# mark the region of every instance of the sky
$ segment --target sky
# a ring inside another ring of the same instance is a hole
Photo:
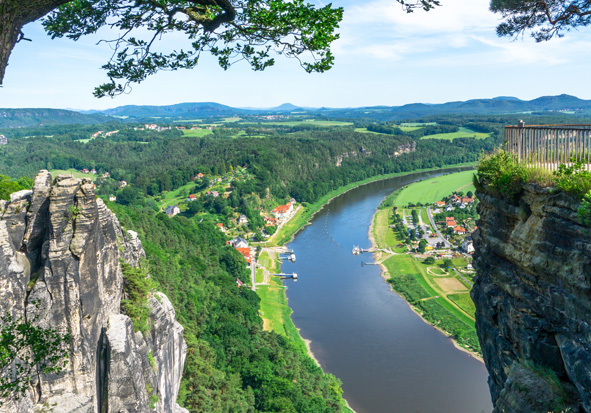
[[[324,74],[307,74],[295,60],[278,58],[276,65],[262,72],[254,72],[242,61],[224,72],[213,57],[203,56],[198,67],[191,70],[158,73],[139,85],[134,85],[131,93],[112,98],[97,99],[91,95],[94,87],[108,80],[101,67],[112,53],[107,44],[96,44],[100,39],[111,38],[115,34],[106,29],[96,35],[84,37],[76,42],[66,39],[51,40],[38,22],[27,25],[23,31],[32,42],[22,41],[14,48],[0,94],[0,108],[37,107],[83,109],[104,109],[126,105],[165,105],[184,102],[216,102],[235,107],[273,107],[288,102],[303,107],[353,107],[383,105],[394,106],[417,102],[434,103],[501,96],[513,96],[527,100],[542,96],[566,93],[584,99],[591,99],[591,83],[587,81],[591,59],[591,27],[569,32],[562,38],[538,44],[528,36],[516,39],[496,37],[495,28],[501,18],[488,10],[489,0],[441,0],[442,6],[427,13],[420,11],[407,15],[394,0],[334,0],[332,5],[345,7],[345,14],[339,30],[340,38],[332,45],[336,65]],[[184,38],[179,34],[163,41],[167,45],[183,44]],[[308,0],[320,6],[327,0]]]

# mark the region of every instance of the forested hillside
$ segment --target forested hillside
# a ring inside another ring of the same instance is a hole
[[[263,331],[261,319],[258,314],[260,301],[257,295],[245,287],[238,289],[236,279],[240,278],[246,282],[248,277],[243,257],[234,249],[226,245],[224,235],[208,223],[197,223],[182,217],[169,218],[163,214],[139,207],[125,207],[114,204],[109,204],[125,228],[137,231],[145,249],[151,276],[159,283],[158,289],[166,293],[174,305],[177,320],[184,326],[188,349],[183,381],[178,402],[193,412],[251,412],[255,411],[278,412],[339,412],[342,408],[340,381],[333,376],[326,374],[301,350],[276,333]]]
[[[475,161],[481,150],[490,151],[494,146],[494,140],[456,139],[451,143],[431,140],[416,140],[411,137],[361,133],[336,128],[331,130],[313,130],[255,138],[244,137],[230,138],[180,136],[177,130],[143,134],[139,140],[137,131],[116,134],[112,137],[96,139],[86,142],[73,141],[71,136],[31,137],[24,139],[11,139],[8,144],[0,148],[0,171],[11,176],[31,176],[41,169],[96,168],[98,174],[108,170],[113,179],[127,181],[148,195],[153,195],[179,187],[187,182],[198,173],[220,174],[235,166],[247,166],[255,178],[244,191],[264,196],[268,187],[271,194],[279,198],[291,196],[302,202],[311,202],[337,187],[375,175]]]

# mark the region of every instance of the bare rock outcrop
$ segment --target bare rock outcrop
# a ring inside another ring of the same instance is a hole
[[[134,332],[131,320],[121,313],[123,278],[120,259],[136,267],[145,255],[136,233],[123,231],[115,215],[96,197],[91,180],[60,176],[53,180],[48,171],[41,171],[35,180],[33,190],[13,193],[10,202],[0,202],[0,312],[28,319],[41,326],[54,328],[63,333],[69,332],[71,336],[69,363],[61,374],[39,374],[24,397],[4,403],[0,408],[0,412],[31,412],[49,408],[54,412],[180,412],[176,402],[186,351],[182,328],[175,320],[175,311],[165,295],[156,292],[149,300],[151,329],[145,334]]]
[[[578,201],[568,195],[532,186],[525,186],[519,201],[511,203],[498,197],[478,191],[480,219],[477,232],[473,236],[475,249],[474,262],[478,274],[471,294],[476,306],[476,326],[489,375],[489,384],[496,412],[591,412],[591,270],[591,230],[580,225],[577,215]]]

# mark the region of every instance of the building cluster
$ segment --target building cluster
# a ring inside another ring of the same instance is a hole
[[[119,133],[119,130],[113,130],[115,131],[110,131],[106,132],[102,131],[99,131],[91,135],[91,139],[94,139],[100,137],[98,136],[108,137],[115,134]]]
[[[137,130],[154,130],[158,132],[166,131],[171,129],[171,127],[163,127],[156,124],[145,124],[144,127],[135,127],[132,129]]]

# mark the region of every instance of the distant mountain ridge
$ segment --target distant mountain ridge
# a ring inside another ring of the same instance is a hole
[[[576,110],[580,112],[591,112],[591,100],[585,100],[569,95],[564,94],[556,96],[544,96],[528,101],[508,96],[501,96],[488,99],[473,99],[465,101],[456,101],[439,104],[414,103],[398,106],[371,106],[352,108],[305,108],[288,103],[272,108],[236,108],[212,102],[186,103],[164,106],[124,106],[99,112],[106,115],[131,118],[166,117],[181,119],[189,119],[193,117],[207,117],[275,113],[287,114],[295,111],[312,115],[322,115],[331,117],[364,118],[370,118],[381,120],[417,119],[425,116],[445,114],[498,114],[528,112]]]
[[[25,127],[50,126],[64,124],[78,124],[85,125],[109,122],[115,120],[101,113],[85,114],[76,111],[60,109],[37,108],[15,109],[4,109],[0,108],[0,128],[14,128]]]
[[[213,102],[191,102],[160,106],[150,105],[128,105],[100,111],[96,110],[78,111],[55,109],[0,109],[0,128],[8,128],[68,124],[90,124],[103,123],[116,120],[139,121],[147,121],[154,118],[164,120],[191,120],[204,118],[273,114],[287,115],[293,113],[321,116],[332,118],[367,118],[382,121],[392,121],[421,118],[434,115],[490,115],[529,112],[564,111],[573,111],[581,115],[591,115],[591,100],[586,100],[570,95],[563,94],[555,96],[544,96],[527,101],[515,97],[501,96],[488,99],[473,99],[465,101],[455,101],[438,104],[414,103],[398,106],[369,106],[353,108],[318,108],[302,107],[287,103],[271,108],[237,108]]]

